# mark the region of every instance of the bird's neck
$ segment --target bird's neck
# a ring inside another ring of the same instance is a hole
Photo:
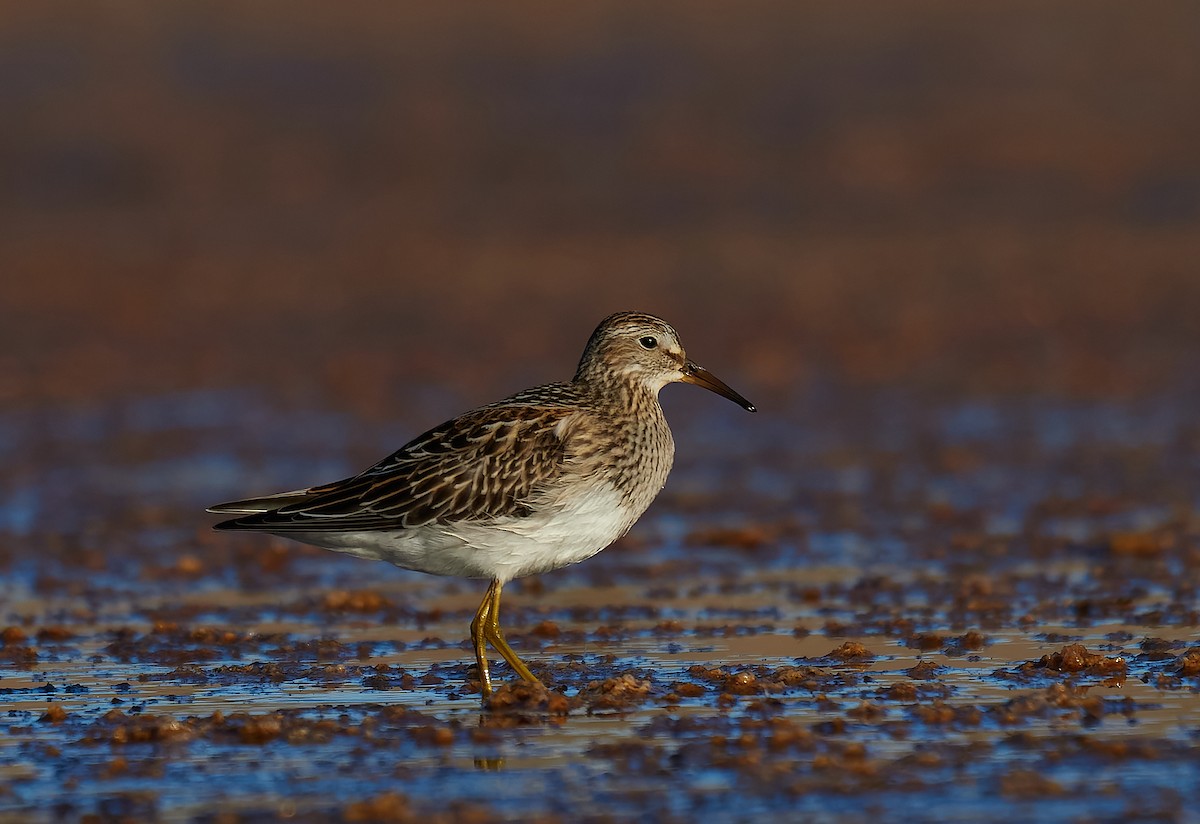
[[[640,417],[648,415],[652,418],[661,415],[657,390],[640,381],[615,378],[609,376],[605,379],[597,379],[593,376],[577,376],[575,380],[576,384],[584,387],[587,393],[594,398],[600,408],[610,411],[612,415]]]

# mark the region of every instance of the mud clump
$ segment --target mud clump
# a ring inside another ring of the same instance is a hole
[[[562,634],[561,628],[554,622],[548,620],[544,620],[529,630],[528,634],[538,638],[550,640],[559,638]]]
[[[541,716],[566,717],[572,708],[572,702],[563,693],[553,692],[542,685],[519,681],[501,686],[482,702],[486,710],[499,716],[521,719],[530,719]]]
[[[856,642],[846,642],[827,653],[826,658],[847,662],[866,662],[874,660],[875,656],[863,644]]]
[[[69,715],[60,704],[55,703],[51,703],[48,707],[46,711],[39,719],[40,723],[60,724],[67,720]]]
[[[964,655],[971,651],[983,649],[988,643],[988,638],[978,631],[972,630],[960,636],[950,639],[943,652],[949,656],[955,656]]]
[[[0,646],[0,659],[8,662],[19,669],[29,669],[36,665],[38,658],[38,651],[33,647],[19,644]]]
[[[0,631],[0,660],[7,661],[17,668],[24,669],[32,668],[38,660],[38,651],[32,646],[27,644],[28,635],[23,628],[15,626],[9,626]]]
[[[920,661],[912,667],[905,671],[906,676],[914,680],[933,680],[937,678],[938,673],[945,669],[931,661]]]
[[[989,717],[1002,726],[1025,724],[1036,721],[1052,720],[1077,713],[1079,720],[1086,725],[1093,724],[1107,715],[1117,713],[1132,717],[1137,707],[1129,697],[1118,701],[1106,701],[1100,696],[1091,693],[1091,688],[1069,683],[1055,683],[1038,692],[1020,695],[987,710]]]
[[[1151,558],[1156,557],[1171,549],[1174,545],[1174,536],[1164,532],[1117,532],[1109,537],[1108,548],[1113,555],[1120,556],[1129,556],[1137,558]]]
[[[935,633],[918,633],[905,639],[905,644],[908,648],[920,651],[930,651],[940,649],[947,643],[946,637]]]
[[[1044,655],[1040,659],[1027,661],[1010,670],[1000,669],[992,674],[999,679],[1022,682],[1058,675],[1094,677],[1104,678],[1103,684],[1111,686],[1119,686],[1128,673],[1128,661],[1121,656],[1107,656],[1089,651],[1083,644],[1069,644],[1056,652]]]
[[[589,713],[627,710],[642,704],[652,696],[654,691],[652,682],[647,679],[640,679],[632,673],[627,672],[619,676],[598,681],[589,682],[576,698],[584,702]]]
[[[1184,654],[1178,657],[1177,662],[1178,666],[1174,673],[1182,677],[1193,677],[1200,676],[1200,650],[1196,650]]]
[[[915,702],[918,698],[918,690],[913,684],[906,682],[898,682],[877,690],[877,695],[895,701],[903,703],[908,703]]]
[[[386,793],[350,804],[342,810],[341,819],[346,822],[406,822],[414,820],[411,804],[407,797],[398,793]]]
[[[363,613],[374,613],[393,608],[392,602],[374,590],[334,590],[324,594],[320,606],[323,611],[342,613],[346,612]]]
[[[722,695],[758,695],[771,689],[767,683],[761,681],[755,672],[748,670],[733,672],[720,668],[707,668],[700,665],[696,665],[688,669],[689,675],[698,680],[716,685]]]
[[[121,662],[144,662],[165,665],[189,664],[221,658],[239,658],[251,651],[258,651],[282,641],[281,637],[209,626],[189,627],[173,621],[158,620],[148,633],[141,633],[129,627],[120,627],[109,632],[110,640],[103,648],[104,653]]]
[[[9,626],[0,631],[0,644],[6,646],[22,644],[28,639],[28,635],[22,628],[15,626]]]
[[[148,743],[187,742],[199,736],[197,719],[179,720],[169,715],[141,714],[129,715],[116,708],[106,713],[87,730],[83,742],[92,744],[105,743],[117,745]]]
[[[912,707],[911,714],[914,719],[926,725],[933,726],[945,726],[955,728],[970,728],[979,727],[985,715],[978,707],[971,705],[952,705],[937,698],[931,704]]]
[[[1119,657],[1110,657],[1091,652],[1081,644],[1072,644],[1055,653],[1043,656],[1039,661],[1022,665],[1037,669],[1044,669],[1060,672],[1096,675],[1124,675],[1128,669],[1125,660]]]
[[[1050,796],[1060,796],[1066,794],[1066,790],[1062,785],[1034,770],[1026,769],[1014,769],[1001,777],[999,784],[1000,792],[1005,796],[1012,799],[1032,799]]]
[[[684,697],[692,697],[709,693],[708,685],[724,697],[779,694],[798,690],[805,690],[814,693],[842,688],[857,683],[857,674],[826,668],[809,666],[757,667],[747,668],[732,672],[723,668],[712,668],[694,664],[687,672],[694,679],[693,683],[675,683],[672,692]]]

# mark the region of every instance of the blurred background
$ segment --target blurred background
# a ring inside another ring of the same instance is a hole
[[[976,393],[1140,394],[1193,370],[1200,332],[1200,105],[1200,10],[1192,3],[725,3],[721,2],[372,4],[349,9],[324,3],[12,4],[0,16],[0,398],[7,407],[216,386],[245,386],[379,420],[398,413],[414,387],[441,387],[472,403],[531,383],[569,375],[595,321],[617,308],[652,310],[676,324],[695,358],[770,410],[812,379]]]
[[[797,797],[819,815],[961,820],[1141,820],[1158,803],[1164,820],[1195,821],[1185,788],[1196,784],[1200,520],[1200,2],[1170,2],[711,2],[122,2],[5,2],[0,10],[0,628],[0,813],[133,820],[214,819],[214,786],[263,819],[368,820],[350,800],[402,791],[425,813],[467,796],[509,820],[540,812],[684,821],[794,811]],[[589,707],[550,729],[481,730],[464,637],[480,589],[263,537],[212,534],[206,504],[345,477],[447,417],[536,383],[569,378],[596,322],[623,308],[655,312],[676,326],[691,356],[759,406],[758,416],[688,386],[663,391],[679,450],[669,486],[628,538],[592,560],[506,589],[506,628],[537,674]],[[814,749],[725,759],[724,739],[761,741],[764,705]],[[764,696],[730,697],[723,667],[775,676],[800,662],[817,674]],[[634,714],[594,720],[595,680],[630,676]],[[1098,665],[1092,696],[1049,656]],[[336,724],[294,740],[280,722]],[[1121,658],[1066,656],[1069,641]],[[474,770],[508,760],[523,780]],[[698,726],[671,726],[680,702]]]

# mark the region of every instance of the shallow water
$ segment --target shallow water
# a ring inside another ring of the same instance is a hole
[[[589,562],[506,589],[504,623],[514,645],[562,702],[503,689],[501,705],[482,710],[465,631],[483,584],[432,578],[270,539],[209,534],[201,506],[236,489],[285,487],[296,470],[293,431],[336,432],[344,417],[276,409],[254,394],[159,397],[40,419],[5,418],[10,471],[6,478],[3,678],[0,812],[45,820],[91,813],[182,821],[235,812],[245,818],[362,816],[437,811],[452,797],[454,816],[576,818],[580,809],[645,820],[803,813],[818,820],[863,816],[951,821],[1054,816],[1191,820],[1186,788],[1200,783],[1196,581],[1195,456],[1162,447],[1188,442],[1181,398],[1159,398],[1152,420],[1118,404],[1029,403],[938,407],[850,393],[839,401],[870,414],[807,421],[803,438],[785,438],[796,421],[772,412],[751,420],[708,410],[677,425],[681,462],[666,492],[630,537]],[[381,434],[360,428],[326,444],[310,468],[320,476],[344,472],[338,456],[367,450]],[[57,515],[64,501],[84,499],[93,507]]]

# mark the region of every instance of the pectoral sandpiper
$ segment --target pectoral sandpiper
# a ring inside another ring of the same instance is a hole
[[[241,515],[216,525],[214,529],[260,531],[430,574],[490,579],[491,583],[470,627],[483,695],[493,692],[485,646],[490,643],[524,681],[540,683],[505,640],[498,617],[503,584],[516,578],[557,569],[593,556],[627,532],[663,487],[673,462],[674,442],[658,401],[658,392],[669,382],[691,382],[728,398],[752,413],[755,407],[711,373],[688,360],[674,329],[661,319],[644,313],[621,312],[604,319],[589,339],[573,380],[532,388],[464,414],[426,432],[355,477],[311,488],[216,505],[208,511]]]

